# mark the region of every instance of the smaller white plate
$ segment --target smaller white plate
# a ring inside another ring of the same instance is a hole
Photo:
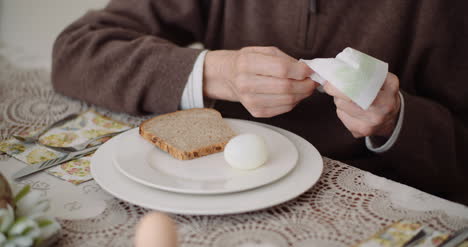
[[[103,190],[120,199],[136,205],[150,209],[174,214],[197,215],[220,215],[249,212],[274,206],[292,199],[310,189],[319,179],[323,170],[323,161],[321,155],[313,145],[301,137],[290,132],[276,127],[253,122],[249,122],[267,127],[277,131],[292,141],[298,150],[299,156],[297,165],[288,175],[271,184],[254,189],[237,193],[231,193],[212,195],[195,195],[169,192],[152,188],[133,181],[118,171],[112,159],[123,134],[116,136],[105,143],[92,155],[90,168],[91,173],[97,184],[101,186]]]
[[[138,133],[138,129],[134,129],[122,135],[116,144],[117,148],[114,153],[114,162],[118,170],[127,177],[139,183],[155,188],[173,192],[193,194],[218,194],[238,192],[255,188],[274,182],[289,173],[296,165],[298,158],[298,152],[294,144],[286,137],[268,128],[244,121],[225,119],[236,133],[254,133],[264,138],[267,144],[269,155],[267,162],[262,166],[254,170],[246,171],[234,169],[225,161],[223,152],[218,153],[190,160],[181,161],[174,158],[141,137]]]

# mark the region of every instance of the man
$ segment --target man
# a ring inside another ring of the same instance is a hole
[[[213,104],[226,117],[249,119],[275,125],[300,135],[315,145],[321,154],[452,200],[468,203],[468,193],[463,191],[468,185],[468,157],[466,153],[468,138],[468,88],[467,38],[468,23],[465,12],[468,6],[464,1],[405,1],[281,0],[277,1],[221,0],[190,1],[178,0],[112,0],[104,10],[91,12],[68,27],[58,38],[54,47],[52,80],[57,91],[114,110],[136,114],[172,112],[180,108],[203,107]],[[390,73],[376,99],[368,110],[361,109],[329,84],[325,85],[326,94],[314,92],[317,84],[308,78],[314,72],[297,60],[324,57],[333,57],[346,47],[352,47],[388,63]],[[201,42],[209,52],[184,47],[194,42]]]

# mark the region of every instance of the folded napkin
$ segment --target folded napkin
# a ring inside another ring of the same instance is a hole
[[[311,79],[323,85],[326,80],[361,107],[366,110],[373,102],[384,82],[388,72],[388,64],[361,52],[351,48],[346,48],[334,58],[321,58],[309,60],[300,60],[309,66],[315,72],[311,77]]]
[[[83,113],[78,117],[62,125],[52,129],[47,132],[40,138],[39,142],[47,145],[64,147],[65,146],[72,146],[84,142],[88,140],[108,133],[120,131],[131,128],[131,126],[103,116],[92,110]],[[25,144],[13,138],[0,142],[0,151],[8,154],[28,164],[35,164],[47,160],[56,158],[64,154],[36,144]],[[78,159],[47,169],[45,172],[74,184],[79,184],[92,179],[90,172],[90,159],[91,155]],[[40,130],[26,133],[20,133],[20,135],[25,136],[31,135]]]
[[[438,247],[445,243],[449,239],[450,235],[449,233],[436,231],[423,225],[422,224],[405,220],[401,220],[386,227],[364,241],[357,244],[356,247]]]

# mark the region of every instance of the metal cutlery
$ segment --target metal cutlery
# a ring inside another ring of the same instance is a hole
[[[34,143],[37,142],[40,137],[41,136],[48,131],[53,128],[64,124],[64,123],[73,119],[74,119],[80,115],[75,113],[69,115],[64,118],[59,120],[47,127],[41,131],[32,136],[25,137],[16,135],[13,135],[14,138],[26,144]]]
[[[88,147],[88,145],[93,143],[100,139],[107,137],[112,137],[127,131],[127,128],[126,130],[115,132],[110,133],[99,136],[82,143],[73,146],[65,147],[52,146],[48,145],[38,142],[38,144],[44,147],[60,152],[66,153],[79,151],[84,149]]]
[[[93,152],[97,149],[98,149],[100,145],[95,145],[95,146],[81,150],[82,151],[71,152],[62,156],[58,158],[45,161],[37,164],[31,165],[28,166],[20,170],[14,174],[13,174],[12,178],[14,179],[18,179],[35,173],[54,166],[70,161],[76,159],[83,157]]]
[[[459,230],[446,242],[441,245],[441,247],[454,247],[458,246],[464,241],[467,239],[468,239],[468,227],[466,227]]]

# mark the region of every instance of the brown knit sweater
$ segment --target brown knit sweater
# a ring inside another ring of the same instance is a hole
[[[209,49],[237,49],[247,46],[276,46],[293,57],[308,59],[320,57],[333,57],[345,47],[352,47],[389,63],[389,70],[398,76],[405,101],[405,112],[403,126],[398,140],[390,150],[381,154],[375,154],[366,149],[363,138],[355,139],[337,118],[332,98],[325,94],[315,93],[303,101],[291,112],[271,118],[256,120],[284,128],[300,135],[315,145],[321,154],[443,197],[468,204],[468,2],[463,0],[456,1],[436,0],[329,0],[317,1],[315,9],[310,0],[280,0],[270,1],[236,0],[112,0],[104,10],[90,12],[65,29],[54,45],[52,80],[57,91],[113,110],[137,114],[170,112],[177,109],[185,83],[200,50],[181,47],[197,41],[202,43]],[[253,119],[239,103],[218,101],[216,107],[226,117]]]

